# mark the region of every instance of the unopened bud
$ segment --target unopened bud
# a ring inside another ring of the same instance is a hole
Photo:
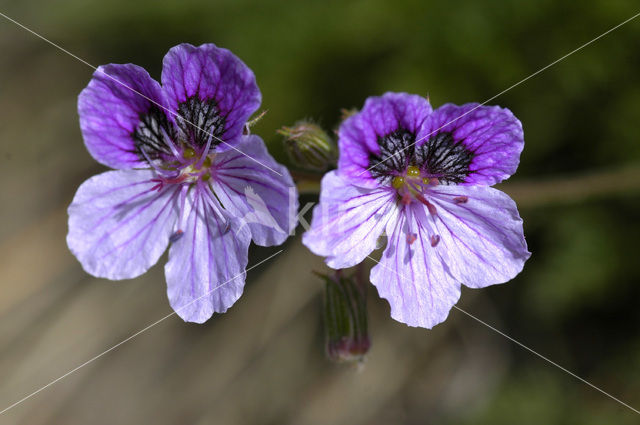
[[[324,317],[326,346],[326,353],[330,360],[338,362],[361,362],[371,345],[368,333],[366,297],[366,286],[352,277],[343,277],[339,269],[332,276],[320,275],[325,281]]]
[[[335,166],[337,159],[337,148],[335,143],[327,133],[317,124],[301,121],[290,127],[283,127],[277,132],[285,137],[284,143],[286,152],[293,163],[301,168],[319,171],[323,171],[331,166]]]

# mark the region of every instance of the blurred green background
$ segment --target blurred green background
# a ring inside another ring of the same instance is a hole
[[[250,272],[244,297],[226,314],[197,327],[172,317],[0,416],[0,424],[391,424],[638,424],[640,416],[457,311],[433,330],[412,329],[391,320],[387,303],[370,290],[372,350],[363,368],[331,364],[324,358],[321,322],[321,283],[308,269],[323,270],[322,261],[305,250],[296,235],[275,260]],[[0,1],[1,11],[94,65],[132,62],[143,66],[159,79],[162,57],[173,44],[212,42],[232,50],[256,72],[267,115],[253,130],[266,140],[277,159],[286,160],[276,128],[309,117],[331,129],[338,124],[341,107],[360,107],[367,96],[395,90],[429,95],[433,104],[484,101],[638,12],[638,3],[620,0],[572,1],[565,0],[349,1],[28,1]],[[518,200],[532,257],[514,281],[479,291],[463,289],[461,307],[634,407],[640,409],[640,277],[638,255],[640,196],[640,17],[490,102],[510,108],[524,124],[526,145],[517,175],[500,187]],[[87,276],[65,247],[66,208],[80,182],[103,169],[86,153],[78,126],[75,98],[91,79],[91,69],[0,16],[0,411],[18,400],[169,313],[161,260],[148,274],[132,281],[112,283]],[[254,248],[251,264],[275,251]]]

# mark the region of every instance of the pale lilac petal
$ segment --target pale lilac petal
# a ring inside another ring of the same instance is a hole
[[[186,119],[203,130],[194,129],[191,124],[178,122],[186,133],[193,136],[200,145],[207,141],[208,133],[213,133],[216,137],[211,143],[220,152],[231,149],[227,144],[234,144],[241,135],[247,119],[260,106],[261,96],[253,72],[236,56],[227,49],[219,48],[212,44],[206,44],[196,47],[189,44],[181,44],[170,49],[163,61],[162,83],[173,109]]]
[[[376,248],[377,240],[383,232],[387,223],[396,220],[398,211],[395,192],[384,189],[366,189],[351,184],[333,171],[326,174],[322,180],[322,187],[319,205],[314,208],[311,229],[303,235],[303,244],[309,248],[314,254],[327,257],[326,262],[331,268],[345,268],[353,266],[361,262]]]
[[[83,183],[78,190],[68,210],[69,216],[69,231],[67,237],[67,244],[87,272],[95,276],[114,280],[131,278],[141,275],[156,263],[166,248],[177,216],[176,203],[179,188],[169,187],[159,192],[155,190],[154,172],[146,170],[120,170],[106,172],[91,178]]]
[[[463,144],[468,151],[472,152],[473,158],[469,166],[470,173],[463,184],[472,184],[493,185],[511,176],[516,170],[519,163],[519,158],[524,146],[524,139],[522,126],[520,122],[508,109],[495,106],[482,106],[476,103],[470,103],[461,106],[446,104],[435,110],[425,121],[422,131],[418,135],[418,140],[422,141],[416,144],[416,148],[429,141],[429,139],[441,133],[451,133],[454,142]]]
[[[166,115],[166,103],[164,95],[158,83],[141,67],[132,64],[99,66],[88,85],[80,94],[78,100],[78,111],[80,119],[80,125],[86,146],[91,155],[100,163],[116,169],[128,169],[146,165],[144,158],[140,156],[138,147],[141,142],[156,148],[164,146],[160,127],[171,135],[173,127]]]
[[[209,202],[215,202],[215,197],[208,198],[202,186],[197,186],[188,193],[186,204],[186,224],[180,228],[184,232],[180,238],[173,242],[169,250],[169,260],[165,267],[167,283],[168,297],[171,305],[178,315],[186,321],[202,323],[209,319],[213,313],[223,313],[236,302],[243,292],[246,274],[245,270],[248,259],[248,248],[251,236],[248,228],[239,229],[238,224],[218,207],[211,206]]]
[[[278,245],[284,242],[296,226],[296,213],[298,209],[298,193],[288,170],[274,160],[268,152],[262,139],[257,136],[244,136],[238,146],[239,151],[229,151],[216,155],[211,170],[211,185],[227,212],[237,218],[242,226],[246,226],[250,229],[254,243],[264,246]]]
[[[380,296],[388,300],[393,318],[410,326],[430,328],[444,321],[447,317],[451,308],[460,298],[460,284],[451,276],[431,245],[429,227],[422,205],[415,203],[405,208],[397,221],[389,224],[386,233],[390,234],[387,246],[379,262],[371,271],[371,282],[376,286]]]
[[[340,156],[338,164],[341,173],[349,176],[349,180],[353,183],[365,187],[374,187],[378,184],[367,169],[377,162],[371,158],[380,156],[381,150],[377,140],[397,130],[405,130],[414,134],[418,133],[425,120],[432,110],[428,100],[420,96],[403,93],[387,93],[380,97],[371,97],[367,99],[363,108],[360,112],[344,121],[339,130],[339,144]],[[381,161],[388,158],[380,158]]]
[[[441,238],[437,248],[452,275],[462,283],[469,287],[478,288],[509,281],[522,271],[525,262],[530,256],[524,236],[522,220],[519,215],[515,202],[506,194],[494,188],[483,186],[438,186],[432,190],[431,202],[436,206],[437,217],[434,221],[434,231]]]

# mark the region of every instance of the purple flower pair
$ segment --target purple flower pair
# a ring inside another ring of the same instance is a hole
[[[326,174],[322,181],[320,203],[314,210],[311,228],[303,237],[303,243],[315,253],[326,257],[328,266],[338,269],[351,267],[365,260],[381,242],[381,235],[387,235],[386,247],[378,264],[372,269],[370,278],[382,297],[390,301],[392,318],[410,325],[430,328],[443,321],[460,296],[461,285],[477,288],[508,281],[520,272],[529,256],[519,215],[515,204],[506,194],[490,187],[515,173],[524,144],[521,124],[509,110],[472,104],[457,106],[449,103],[433,111],[427,99],[403,93],[388,93],[380,97],[369,98],[360,112],[344,121],[339,130],[339,168]]]
[[[247,119],[259,107],[261,96],[251,70],[229,51],[210,44],[197,47],[185,44],[172,48],[164,58],[160,85],[137,65],[109,65],[99,68],[79,99],[80,123],[86,146],[96,161],[115,169],[93,177],[80,186],[69,209],[68,245],[89,274],[114,280],[137,277],[154,265],[169,245],[169,259],[165,268],[170,304],[184,320],[203,323],[215,312],[224,312],[240,297],[244,286],[250,241],[265,246],[281,244],[294,229],[298,204],[296,190],[287,169],[273,160],[260,137],[248,135]],[[371,270],[371,281],[391,306],[392,317],[411,326],[431,327],[445,320],[452,306],[459,300],[461,284],[475,288],[508,281],[521,271],[529,255],[515,203],[505,194],[490,187],[515,173],[524,142],[521,124],[507,109],[470,104],[459,106],[447,104],[434,111],[427,100],[417,95],[389,93],[367,99],[363,109],[340,126],[338,168],[323,177],[320,203],[314,210],[311,228],[303,237],[303,243],[318,255],[326,256],[329,267],[343,269],[362,263],[387,238],[381,261]]]
[[[260,137],[245,134],[247,118],[260,106],[261,97],[253,72],[231,52],[209,44],[198,47],[182,44],[171,49],[164,59],[160,86],[144,69],[131,64],[101,66],[79,97],[80,124],[87,149],[96,160],[116,170],[92,177],[80,186],[69,209],[68,245],[89,274],[110,279],[124,279],[139,276],[155,264],[169,245],[169,259],[165,269],[170,305],[184,320],[202,323],[215,312],[224,312],[241,296],[244,286],[250,241],[265,246],[281,244],[294,227],[297,196],[293,182],[286,168],[274,161]]]

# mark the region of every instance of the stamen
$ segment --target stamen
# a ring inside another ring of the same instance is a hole
[[[183,227],[185,216],[186,197],[190,186],[185,185],[181,188],[180,197],[180,212],[179,217],[177,223],[177,229],[175,233],[170,237],[170,241],[173,242],[177,241],[182,235],[184,233],[182,229]]]
[[[149,165],[157,172],[162,176],[167,175],[168,172],[169,174],[169,171],[161,169],[158,165],[154,163],[145,150],[141,145],[140,149],[139,149]]]
[[[393,178],[392,182],[392,186],[397,190],[403,187],[405,183],[405,178],[401,176],[397,176]]]
[[[414,166],[409,166],[406,171],[406,172],[407,177],[420,177],[421,173],[420,169],[418,167]]]
[[[432,247],[433,247],[437,246],[441,239],[439,235],[435,234],[430,237],[430,243]]]
[[[197,189],[202,191],[203,195],[203,198],[211,208],[215,211],[217,216],[225,220],[225,226],[221,234],[226,234],[230,230],[231,226],[231,221],[227,217],[224,213],[223,215],[221,208],[224,209],[224,207],[219,200],[209,185],[206,184],[201,181],[198,182]]]
[[[417,240],[417,234],[415,233],[408,233],[407,236],[407,242],[410,246],[411,245]]]
[[[182,155],[184,159],[191,159],[195,157],[196,153],[194,149],[190,147],[186,147],[188,148],[185,148]]]
[[[180,159],[180,155],[173,141],[169,135],[164,127],[161,127],[161,129],[165,142],[170,149],[173,154],[175,158]]]
[[[426,206],[428,210],[431,215],[437,215],[437,211],[434,205],[423,197],[423,196],[419,194],[415,194],[416,199],[418,200]]]
[[[456,204],[462,204],[468,202],[468,197],[466,196],[458,196],[453,198],[453,202]]]
[[[203,150],[201,154],[201,156],[196,166],[196,169],[200,169],[202,166],[205,160],[205,158],[208,158],[208,154],[212,139],[213,139],[213,133],[210,133],[210,137],[209,137],[204,149]]]
[[[182,230],[178,229],[170,236],[169,241],[170,243],[174,243],[178,241],[184,234],[184,233]]]

